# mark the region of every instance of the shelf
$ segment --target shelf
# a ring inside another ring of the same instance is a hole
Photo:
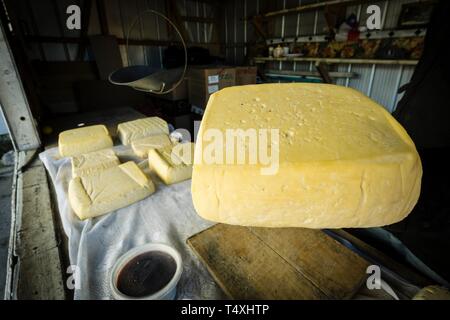
[[[270,69],[265,71],[265,75],[268,76],[278,77],[278,76],[294,78],[309,77],[321,77],[319,72],[315,71],[300,71],[280,70],[276,70]],[[352,78],[356,76],[357,76],[357,74],[353,72],[336,72],[332,71],[328,73],[331,78]]]
[[[362,4],[370,0],[332,0],[323,2],[307,4],[289,8],[282,9],[275,11],[268,12],[264,12],[258,15],[267,18],[272,18],[272,17],[288,15],[298,13],[311,11],[323,9],[328,6],[332,6],[337,5],[341,6],[348,5]],[[246,20],[251,20],[255,15],[251,15],[244,18]]]
[[[425,37],[427,30],[426,28],[417,28],[415,29],[409,29],[399,30],[395,29],[389,30],[374,30],[360,33],[359,40],[385,39],[404,38],[413,37]],[[320,42],[329,42],[328,35],[324,34],[320,35],[309,35],[296,37],[274,38],[265,40],[267,45],[274,45],[286,43],[297,43]],[[344,42],[347,40],[334,40],[337,42]]]
[[[321,62],[331,64],[341,64],[339,63],[348,64],[369,64],[392,65],[416,65],[418,62],[418,60],[398,60],[376,59],[354,59],[332,58],[321,58],[299,57],[292,58],[286,57],[282,58],[262,57],[255,57],[255,63],[262,64],[268,62],[312,62],[319,63]]]

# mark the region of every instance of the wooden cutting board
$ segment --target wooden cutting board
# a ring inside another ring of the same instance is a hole
[[[352,297],[360,287],[365,279],[368,262],[319,230],[295,228],[254,228],[217,224],[189,238],[187,243],[206,266],[213,277],[226,294],[232,299],[344,299]]]

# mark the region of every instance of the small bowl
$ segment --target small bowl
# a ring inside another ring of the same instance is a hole
[[[167,245],[163,244],[151,243],[153,244],[147,244],[133,248],[121,256],[116,262],[113,267],[110,278],[110,287],[114,300],[171,300],[175,299],[176,293],[176,288],[182,273],[182,260],[181,256],[177,250]],[[176,270],[171,280],[162,288],[158,291],[150,295],[139,297],[135,297],[129,296],[121,292],[117,287],[117,281],[121,270],[133,259],[140,255],[152,251],[163,252],[171,256],[176,263]]]

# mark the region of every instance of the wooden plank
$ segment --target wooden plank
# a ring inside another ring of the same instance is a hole
[[[123,62],[120,53],[119,47],[115,36],[103,35],[95,35],[89,37],[92,51],[95,59],[99,75],[101,80],[108,80],[110,74],[115,71],[123,67]]]
[[[349,298],[358,290],[365,277],[368,262],[364,260],[354,253],[338,243],[319,230],[292,228],[249,228],[261,240],[268,245],[281,256],[292,265],[296,266],[300,272],[324,292],[329,297],[340,299]]]
[[[39,28],[39,26],[37,22],[31,5],[30,0],[26,0],[25,5],[27,8],[29,16],[31,20],[31,26],[34,34],[38,36],[40,35]],[[38,46],[40,53],[41,57],[43,61],[47,61],[47,58],[44,50],[42,44],[38,44]]]
[[[371,40],[378,39],[408,38],[413,37],[424,37],[427,32],[427,28],[416,29],[395,29],[373,30],[367,32],[361,33],[360,32],[359,39],[364,40],[370,38]],[[304,35],[292,37],[284,37],[272,38],[266,39],[266,44],[269,45],[297,43],[324,42],[330,41],[330,35],[325,33],[320,34],[314,34]],[[344,41],[336,41],[339,42],[346,42]]]
[[[102,35],[104,35],[105,36],[110,34],[109,29],[108,21],[107,19],[105,1],[103,0],[96,0],[96,4],[98,16],[99,21]]]
[[[188,239],[188,244],[198,255],[201,261],[206,264],[210,272],[220,286],[229,297],[235,299],[322,299],[327,298],[324,294],[290,264],[279,257],[277,253],[262,242],[246,227],[232,227],[222,224],[218,224]]]
[[[63,279],[61,276],[57,278],[53,275],[62,275],[58,248],[56,247],[51,249],[28,256],[20,260],[18,269],[19,281],[17,289],[17,299],[24,300],[61,300],[65,299]]]
[[[355,4],[360,3],[368,2],[368,0],[332,0],[328,1],[324,1],[316,3],[307,4],[275,11],[267,12],[262,14],[265,18],[273,17],[281,15],[293,14],[295,13],[311,11],[326,8],[324,7],[337,5],[340,6],[347,6]]]
[[[255,57],[255,63],[264,63],[270,61],[281,61],[304,62],[320,62],[332,64],[335,63],[363,64],[371,64],[394,65],[416,65],[418,62],[418,60],[399,60],[377,59],[357,59],[335,58],[318,58],[308,57],[286,58],[287,57],[282,58],[262,57]]]
[[[325,7],[336,6],[349,6],[357,4],[363,4],[369,2],[369,0],[331,0],[327,1],[322,1],[314,3],[306,4],[280,10],[263,13],[262,15],[267,18],[276,17],[276,16],[292,14],[317,10],[324,9]],[[434,0],[423,0],[420,2],[434,2]]]
[[[52,205],[46,172],[42,162],[38,159],[33,158],[33,152],[19,153],[19,167],[23,168],[18,174],[16,219],[14,229],[14,244],[13,252],[17,262],[14,267],[14,287],[16,291],[13,297],[19,299],[65,299],[65,291],[62,264],[58,247],[60,243],[56,234],[53,216]]]
[[[324,83],[332,84],[332,80],[328,71],[327,65],[326,64],[322,62],[318,62],[317,64],[316,62],[316,68],[320,75]]]
[[[212,24],[216,23],[216,19],[212,18],[205,17],[187,16],[180,16],[180,19],[187,22],[195,22]]]
[[[55,19],[57,23],[58,29],[58,33],[62,36],[64,36],[64,30],[65,26],[63,26],[63,22],[60,20],[65,18],[61,18],[57,1],[56,0],[52,0],[51,3],[52,6],[54,11]],[[64,51],[65,53],[66,61],[70,61],[71,60],[70,55],[67,44],[63,44]]]
[[[285,76],[303,76],[320,77],[320,76],[319,72],[315,71],[300,71],[282,70],[270,69],[265,71],[266,76],[267,75],[272,75],[276,76],[280,75]],[[331,71],[330,73],[329,71],[329,76],[333,78],[352,78],[354,77],[358,74],[354,72],[335,72]]]
[[[189,32],[186,30],[185,25],[182,20],[176,3],[174,0],[170,0],[165,3],[166,13],[167,11],[167,16],[174,24],[178,29],[181,35],[186,43],[191,41],[192,40],[189,35]],[[175,31],[170,24],[166,21],[169,38],[170,36],[174,39],[177,39],[178,37]]]
[[[83,7],[81,11],[82,12],[81,19],[81,28],[79,40],[81,40],[86,39],[86,38],[88,34],[89,24],[92,8],[92,4],[93,6],[92,0],[84,0],[83,3]],[[85,53],[87,41],[80,41],[80,45],[78,47],[76,58],[77,61],[83,61]]]
[[[364,279],[367,263],[362,259],[341,245],[318,230],[290,229],[251,228],[218,224],[188,239],[187,243],[206,266],[218,284],[230,298],[237,299],[341,299],[351,297],[359,288],[361,283]]]
[[[83,38],[69,37],[35,36],[28,36],[24,38],[29,42],[48,43],[64,43],[81,44],[86,45],[90,42],[88,37]],[[179,40],[170,41],[170,40],[139,39],[134,39],[133,38],[129,39],[129,46],[137,45],[135,46],[165,46],[178,45],[180,44]],[[244,42],[228,44],[221,42],[210,42],[206,43],[202,42],[188,42],[187,40],[186,44],[194,46],[203,46],[207,47],[220,45],[221,46],[225,46],[229,48],[240,47],[255,45],[256,43],[252,42],[242,43]],[[123,38],[116,38],[118,45],[125,45],[127,40]]]
[[[27,36],[26,39],[31,42],[46,43],[64,43],[81,44],[85,46],[89,43],[89,37],[83,37],[79,38],[75,37],[64,37],[42,36]],[[158,40],[148,39],[135,39],[131,38],[129,41],[129,45],[137,45],[160,46],[167,46],[179,44],[179,41]],[[122,38],[116,38],[118,44],[122,45],[126,44],[126,39]]]

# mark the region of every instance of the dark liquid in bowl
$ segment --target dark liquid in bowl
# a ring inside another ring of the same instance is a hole
[[[128,262],[119,273],[117,283],[117,287],[119,291],[128,296],[135,297],[141,297],[153,294],[160,290],[168,284],[175,274],[177,265],[173,257],[166,253],[159,251],[151,251],[137,256]]]

